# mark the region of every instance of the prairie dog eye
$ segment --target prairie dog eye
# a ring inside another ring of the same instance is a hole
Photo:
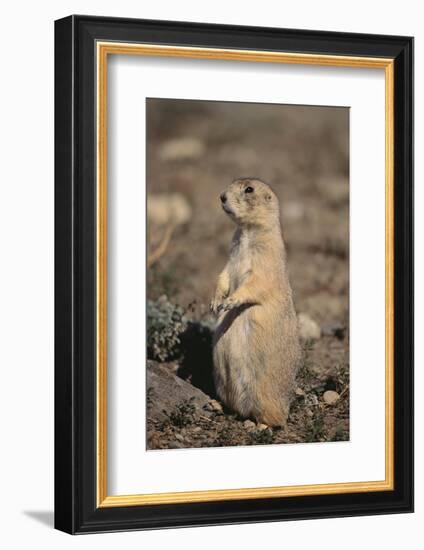
[[[246,187],[244,192],[246,193],[250,193],[254,192],[254,188],[250,186]]]

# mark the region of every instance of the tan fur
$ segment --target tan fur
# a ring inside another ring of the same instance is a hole
[[[219,277],[211,308],[218,316],[218,322],[213,341],[214,377],[217,393],[224,403],[243,417],[249,417],[271,426],[284,426],[287,419],[294,382],[301,355],[298,337],[297,321],[286,266],[286,253],[281,232],[278,200],[269,186],[260,180],[248,178],[234,181],[222,196],[226,200],[222,207],[238,227],[232,241],[229,261]],[[247,187],[253,188],[253,192],[245,193]]]

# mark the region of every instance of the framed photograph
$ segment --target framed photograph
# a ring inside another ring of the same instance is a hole
[[[413,38],[404,37],[73,16],[55,22],[55,527],[71,534],[126,530],[408,512],[413,510]]]

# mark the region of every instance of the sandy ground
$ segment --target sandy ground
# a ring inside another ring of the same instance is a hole
[[[322,334],[319,340],[305,342],[305,361],[298,378],[298,394],[294,400],[287,429],[263,438],[263,443],[280,442],[346,440],[349,436],[349,161],[349,110],[337,108],[160,100],[148,100],[147,113],[148,126],[147,177],[149,196],[179,193],[190,207],[189,221],[176,228],[164,253],[148,271],[148,296],[152,301],[165,294],[170,301],[189,309],[192,319],[208,319],[208,303],[213,293],[217,276],[226,262],[234,226],[221,210],[218,194],[236,177],[255,176],[271,184],[280,200],[283,233],[287,248],[290,277],[297,311],[306,314],[318,324]],[[148,237],[150,252],[155,251],[162,241],[166,227],[149,223]],[[228,422],[236,422],[238,427],[227,433],[227,444],[256,443],[233,433],[243,432],[242,419],[232,418],[228,411]],[[173,436],[172,425],[170,437],[162,435],[153,417],[149,425],[152,432],[160,432],[151,448],[166,447]],[[338,392],[341,398],[333,405],[325,404],[323,396],[328,389]],[[187,441],[187,446],[193,445],[194,438],[184,436]],[[220,441],[218,430],[214,441]],[[212,444],[210,438],[201,444]]]

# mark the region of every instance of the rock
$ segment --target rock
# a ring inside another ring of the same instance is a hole
[[[163,226],[171,224],[180,225],[189,222],[192,216],[192,210],[190,205],[185,196],[180,193],[165,193],[163,194],[149,194],[147,201],[147,215],[149,222],[157,226]]]
[[[223,410],[222,406],[219,402],[215,400],[211,400],[206,406],[205,408],[210,411],[217,412],[222,412]]]
[[[156,449],[160,448],[161,442],[160,435],[157,431],[150,433],[148,439],[148,448],[151,449]]]
[[[299,397],[301,397],[305,396],[305,391],[300,388],[296,388],[295,391],[295,395]]]
[[[257,430],[259,431],[263,431],[268,429],[269,428],[266,424],[260,423],[257,426]]]
[[[199,426],[197,426],[193,428],[192,431],[194,433],[198,433],[202,431],[202,428]]]
[[[159,148],[159,156],[161,160],[166,161],[191,160],[197,159],[203,155],[205,151],[205,147],[202,141],[193,137],[179,137],[181,138],[176,138],[165,141]]]
[[[326,404],[331,405],[333,405],[339,400],[340,396],[336,391],[331,390],[327,390],[323,395],[323,400]]]
[[[255,423],[250,420],[245,420],[243,423],[244,428],[245,428],[250,431],[250,430],[254,430],[256,427]]]
[[[177,373],[179,366],[178,362],[174,361],[170,362],[161,362],[161,364],[162,366],[167,368],[170,372]]]
[[[168,444],[167,448],[172,449],[179,449],[183,448],[183,444],[178,442],[172,441]]]
[[[147,363],[147,389],[149,397],[148,402],[148,410],[147,414],[149,419],[162,421],[167,420],[167,416],[163,411],[170,413],[183,403],[190,401],[197,410],[204,409],[205,405],[211,401],[211,398],[199,389],[177,376],[167,368],[158,363],[149,360]],[[203,414],[208,415],[212,414],[206,410]]]
[[[321,335],[321,329],[319,325],[308,315],[304,313],[299,313],[298,317],[298,321],[299,335],[301,340],[306,341],[315,341],[320,339]]]
[[[184,441],[184,437],[182,435],[177,433],[176,435],[175,433],[175,438],[179,441],[183,442]]]

